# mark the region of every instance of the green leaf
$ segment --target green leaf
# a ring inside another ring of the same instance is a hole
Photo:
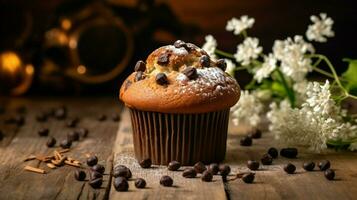
[[[342,74],[342,76],[346,81],[343,82],[344,86],[350,94],[355,95],[357,95],[357,59],[353,60],[354,59],[344,59],[342,60],[349,63],[348,69]]]
[[[280,97],[286,97],[288,95],[282,83],[275,81],[274,81],[271,86],[271,88],[274,94],[275,94]]]

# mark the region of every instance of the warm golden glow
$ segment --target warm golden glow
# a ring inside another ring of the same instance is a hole
[[[75,49],[77,46],[77,41],[75,39],[71,39],[69,42],[69,46],[71,49]]]
[[[86,72],[86,67],[82,65],[79,65],[77,68],[77,72],[80,74],[85,74]]]
[[[12,52],[8,51],[10,52],[5,52],[1,54],[0,55],[0,68],[1,66],[2,70],[7,71],[11,73],[13,73],[21,67],[22,63],[21,59],[20,58],[15,52]]]
[[[28,75],[32,75],[34,73],[34,69],[33,65],[29,64],[27,66],[26,64],[25,70]]]
[[[68,19],[63,19],[61,22],[61,27],[65,30],[69,30],[71,28],[72,24],[70,20]]]

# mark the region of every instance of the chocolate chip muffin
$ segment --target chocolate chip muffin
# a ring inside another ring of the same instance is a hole
[[[150,54],[146,61],[138,61],[135,67],[135,71],[125,80],[120,90],[120,98],[130,110],[133,130],[135,154],[138,160],[150,158],[154,164],[167,164],[174,159],[185,165],[190,165],[199,161],[207,163],[223,161],[225,155],[229,110],[239,99],[240,89],[235,79],[225,72],[226,64],[224,60],[213,61],[205,51],[192,44],[178,40],[172,45],[164,46],[159,48]]]

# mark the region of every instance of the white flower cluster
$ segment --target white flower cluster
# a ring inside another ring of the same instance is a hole
[[[259,41],[257,38],[253,38],[249,37],[245,39],[241,45],[240,43],[237,47],[237,51],[234,55],[235,58],[237,62],[239,62],[244,66],[249,65],[253,59],[257,59],[260,53],[262,53],[263,48],[259,46]]]
[[[334,22],[333,20],[324,13],[320,13],[320,18],[317,16],[311,16],[310,19],[314,23],[308,26],[308,30],[306,32],[306,36],[310,41],[325,42],[327,41],[327,37],[333,37],[334,35],[334,31],[332,30],[332,26]]]
[[[231,111],[231,115],[233,123],[237,125],[241,123],[248,124],[254,127],[255,127],[259,124],[261,120],[261,116],[263,109],[263,105],[261,102],[254,93],[249,93],[249,91],[246,91],[242,90],[241,93],[240,99],[236,105],[232,107]]]
[[[242,15],[240,19],[234,18],[233,18],[227,22],[226,29],[228,31],[234,31],[232,32],[236,35],[238,35],[243,31],[247,29],[252,27],[255,21],[255,19],[254,18],[250,18],[246,15]]]
[[[259,84],[264,78],[265,78],[269,77],[272,72],[276,69],[277,61],[273,54],[269,54],[269,55],[264,57],[264,62],[261,67],[257,69],[254,75],[254,79],[256,79]]]
[[[306,94],[307,96],[306,102],[302,104],[302,108],[292,108],[286,101],[282,101],[279,106],[275,102],[270,105],[270,111],[266,114],[271,123],[269,128],[275,135],[277,139],[281,139],[291,144],[306,145],[311,149],[318,152],[327,147],[327,143],[329,140],[342,139],[347,139],[352,137],[356,137],[357,126],[351,124],[347,122],[343,122],[340,109],[331,98],[330,85],[328,81],[323,86],[315,82],[308,85]]]
[[[202,49],[206,51],[211,58],[215,60],[217,59],[217,56],[215,55],[215,51],[217,47],[217,42],[215,38],[211,35],[207,35],[205,38],[205,42],[203,46],[202,45]]]
[[[291,77],[294,81],[298,82],[304,80],[306,74],[312,70],[311,59],[304,57],[308,52],[313,53],[315,48],[309,43],[305,42],[302,36],[297,35],[293,39],[288,37],[285,41],[276,40],[273,47],[273,53],[276,59],[281,60],[281,67],[280,65],[281,70],[286,76]]]
[[[234,63],[229,59],[225,59],[227,68],[226,67],[226,72],[232,76],[233,78],[234,76],[234,72],[236,67]]]

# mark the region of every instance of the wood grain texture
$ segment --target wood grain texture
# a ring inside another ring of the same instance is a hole
[[[14,108],[19,105],[24,105],[27,107],[26,124],[17,130],[15,127],[7,127],[8,130],[12,128],[12,136],[6,135],[5,140],[6,146],[1,141],[0,156],[0,199],[104,199],[108,197],[110,178],[110,174],[112,167],[112,148],[115,137],[117,131],[118,123],[109,119],[103,122],[99,122],[97,118],[99,114],[105,114],[109,116],[114,112],[120,112],[120,105],[116,105],[115,101],[108,98],[62,99],[48,99],[44,100],[36,99],[12,99],[8,103],[7,108]],[[74,179],[73,173],[76,168],[69,166],[60,167],[54,170],[49,169],[45,164],[35,160],[23,164],[23,159],[32,154],[42,154],[46,155],[52,153],[54,149],[58,148],[59,143],[71,129],[65,126],[66,120],[61,121],[51,118],[47,123],[38,123],[35,119],[35,115],[40,111],[62,105],[66,105],[68,109],[69,117],[79,117],[81,120],[77,126],[89,129],[89,134],[87,138],[73,144],[70,152],[66,154],[85,163],[85,153],[95,153],[99,159],[99,163],[104,165],[106,168],[103,185],[101,189],[93,189],[85,182],[79,182]],[[50,129],[50,135],[55,137],[57,140],[56,148],[49,148],[45,145],[48,137],[39,137],[37,132],[42,126]],[[38,174],[22,170],[25,165],[39,167],[46,170],[47,174]]]

